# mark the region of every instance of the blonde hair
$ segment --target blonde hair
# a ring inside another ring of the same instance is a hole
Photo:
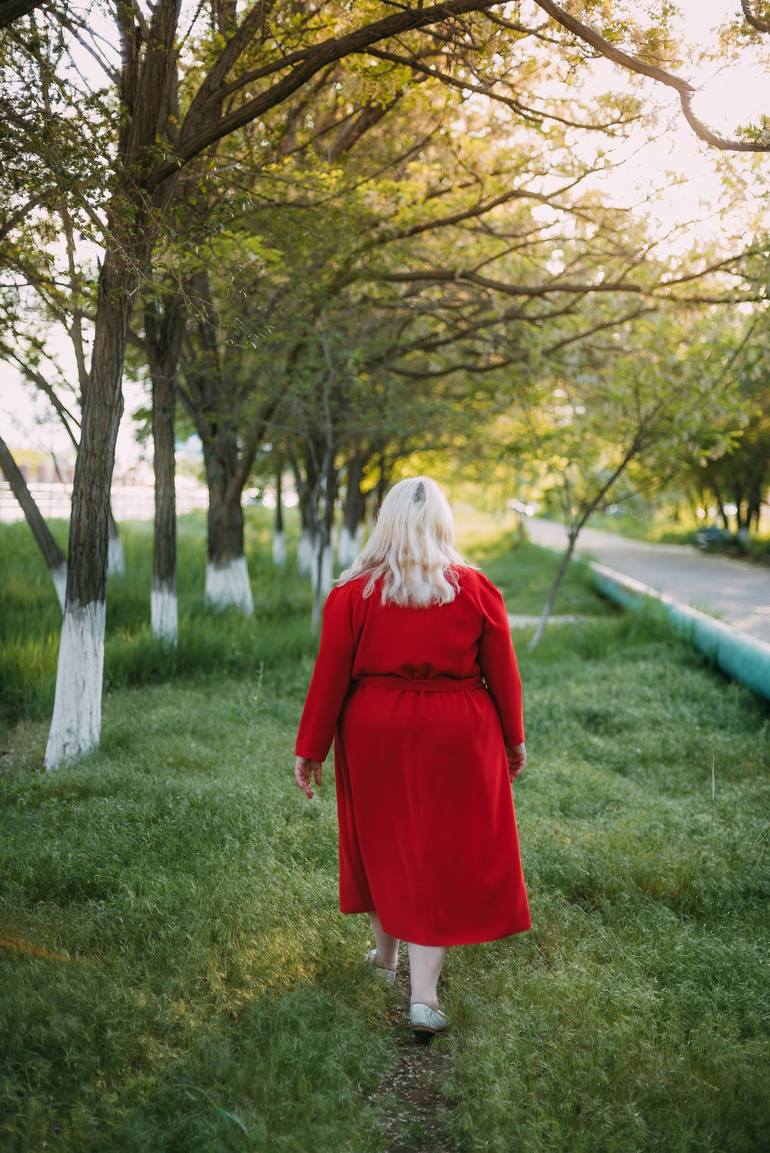
[[[338,585],[357,577],[368,576],[363,592],[364,597],[371,595],[377,579],[383,575],[381,603],[391,602],[402,605],[423,606],[448,603],[454,600],[459,587],[458,577],[448,566],[457,564],[476,569],[480,567],[464,559],[454,546],[454,521],[451,507],[436,482],[424,475],[400,480],[389,489],[379,511],[376,524],[367,542],[349,567],[342,572],[334,583]]]

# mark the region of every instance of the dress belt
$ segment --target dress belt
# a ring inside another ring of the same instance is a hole
[[[364,683],[392,689],[401,689],[425,691],[445,691],[471,689],[485,687],[481,675],[466,677],[455,677],[443,676],[419,678],[403,676],[395,674],[363,674],[352,679],[353,684]]]

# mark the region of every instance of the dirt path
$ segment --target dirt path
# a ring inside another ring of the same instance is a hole
[[[441,1085],[449,1069],[452,1039],[448,1032],[434,1037],[417,1038],[409,1024],[409,990],[408,963],[402,955],[396,984],[389,993],[391,1000],[389,1015],[398,1052],[398,1061],[394,1072],[388,1073],[375,1095],[384,1109],[388,1142],[382,1153],[455,1153],[454,1148],[442,1142],[437,1132],[437,1109],[449,1105],[441,1092]],[[439,1004],[442,997],[439,986]]]
[[[691,545],[656,544],[625,538],[607,531],[585,528],[578,537],[577,552],[639,580],[683,603],[714,615],[737,630],[770,643],[770,567],[703,553]],[[555,522],[534,517],[526,521],[532,542],[561,551],[566,546],[566,535],[562,526]]]

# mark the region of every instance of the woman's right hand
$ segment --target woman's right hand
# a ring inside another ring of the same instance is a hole
[[[510,779],[512,783],[521,774],[526,762],[527,756],[525,743],[523,742],[515,746],[506,746],[506,750]]]
[[[314,793],[311,787],[311,774],[314,775],[316,784],[321,785],[322,779],[322,762],[312,760],[299,756],[295,756],[295,779],[298,786],[305,794],[309,799],[313,797]]]

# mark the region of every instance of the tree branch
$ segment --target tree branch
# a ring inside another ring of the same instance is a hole
[[[741,6],[745,19],[755,30],[765,34],[770,34],[770,21],[759,17],[753,13],[749,0],[741,0]]]
[[[34,209],[46,201],[51,195],[51,190],[46,190],[36,195],[14,212],[9,215],[0,227],[0,241],[4,240],[17,224],[21,223]]]
[[[367,50],[365,54],[408,68],[427,78],[433,78],[448,86],[461,91],[470,91],[484,96],[513,110],[527,120],[551,120],[569,127],[574,127],[589,131],[601,131],[609,134],[610,129],[631,122],[617,119],[602,123],[583,123],[559,116],[555,112],[530,108],[515,97],[508,96],[495,90],[490,83],[482,84],[475,84],[466,79],[459,79],[446,72],[425,64],[416,57],[405,57],[386,50],[372,48]]]
[[[44,0],[0,0],[0,28],[6,27],[17,19],[28,14],[34,10],[43,6]]]
[[[185,119],[173,160],[161,165],[149,179],[149,184],[159,184],[212,144],[284,102],[320,70],[329,64],[403,31],[420,29],[454,15],[485,10],[499,5],[503,0],[447,0],[443,4],[417,9],[405,9],[345,35],[331,38],[307,50],[303,59],[287,75],[264,91],[216,120],[197,129]],[[286,66],[284,61],[278,61],[276,67],[281,68]]]
[[[695,134],[711,146],[723,150],[734,151],[765,152],[770,151],[770,142],[727,139],[718,135],[696,116],[692,108],[692,101],[697,89],[687,81],[665,70],[650,64],[614,46],[592,27],[577,19],[551,0],[535,0],[535,3],[572,34],[592,47],[603,56],[628,71],[642,75],[676,91],[679,97],[683,115]]]

